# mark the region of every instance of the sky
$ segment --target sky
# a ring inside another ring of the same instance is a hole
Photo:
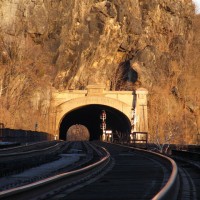
[[[196,13],[200,13],[200,0],[193,0],[194,4],[195,3],[197,8],[196,9]]]

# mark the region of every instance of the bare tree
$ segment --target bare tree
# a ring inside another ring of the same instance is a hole
[[[160,94],[152,93],[150,99],[150,115],[149,119],[150,123],[149,122],[150,128],[150,141],[154,143],[157,147],[160,152],[163,153],[167,150],[172,143],[183,143],[185,142],[181,140],[183,135],[183,130],[184,130],[182,122],[183,118],[182,108],[172,99],[175,98],[171,95],[167,95],[166,93],[158,93]],[[176,109],[176,112],[173,111]]]

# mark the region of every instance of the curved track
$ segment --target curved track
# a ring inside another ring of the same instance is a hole
[[[86,157],[83,161],[79,162],[79,166],[75,165],[73,166],[77,168],[73,171],[67,172],[63,172],[60,174],[55,175],[51,177],[41,180],[35,182],[30,184],[18,187],[0,192],[0,199],[10,199],[8,200],[15,199],[13,200],[20,199],[29,199],[42,198],[40,197],[45,195],[49,196],[49,192],[57,193],[57,190],[63,187],[70,187],[73,185],[75,185],[81,181],[85,180],[86,176],[91,177],[91,174],[96,173],[107,164],[110,158],[109,153],[105,150],[96,149],[95,147],[91,147],[91,145],[86,143],[82,144],[80,143],[76,143],[71,145],[72,148],[69,148],[69,151],[72,150],[80,150],[80,146],[82,146],[81,149],[85,149],[85,150],[87,154],[88,155],[92,154],[92,158],[87,156]],[[97,160],[96,155],[98,155],[98,159]]]
[[[19,153],[26,152],[34,150],[38,149],[36,150],[47,148],[56,144],[61,141],[42,141],[44,142],[39,142],[33,143],[26,145],[24,145],[13,147],[2,149],[0,149],[0,155],[5,154]]]
[[[89,185],[78,191],[69,194],[66,192],[60,193],[61,199],[71,199],[76,200],[81,199],[94,200],[92,199],[98,200],[111,199],[115,200],[120,199],[152,199],[161,189],[166,183],[170,175],[170,170],[165,165],[161,163],[153,157],[147,154],[142,154],[126,147],[119,146],[103,143],[98,142],[98,146],[99,145],[103,146],[108,149],[115,163],[112,170],[111,170],[104,176],[94,183]],[[56,199],[54,196],[52,199]]]
[[[55,142],[46,142],[38,143],[26,146],[23,146],[14,148],[4,149],[6,150],[0,152],[0,175],[1,177],[5,176],[9,174],[13,174],[43,163],[51,161],[57,159],[56,156],[58,155],[64,144],[64,142],[59,142],[53,141]]]
[[[13,199],[50,199],[73,199],[77,200],[86,199],[88,200],[125,199],[176,199],[176,195],[178,187],[177,182],[177,171],[176,164],[168,158],[145,151],[141,151],[128,147],[117,145],[100,142],[92,142],[94,143],[72,144],[67,145],[73,149],[78,149],[81,144],[89,156],[83,163],[71,171],[62,173],[28,185],[5,191],[0,192],[0,198],[12,200]]]
[[[195,154],[194,152],[183,151],[179,151],[175,150],[177,151],[173,151],[172,156],[173,158],[176,162],[178,166],[180,181],[180,188],[178,196],[178,199],[183,200],[191,200],[189,199],[195,200],[200,199],[200,154],[198,153]]]

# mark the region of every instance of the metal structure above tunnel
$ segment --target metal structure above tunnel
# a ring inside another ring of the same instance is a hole
[[[104,109],[108,110],[110,114],[121,120],[126,124],[127,128],[123,127],[122,131],[148,131],[147,103],[147,96],[148,92],[145,88],[141,88],[135,91],[109,91],[105,90],[103,85],[89,85],[86,90],[68,90],[60,92],[55,90],[52,95],[51,107],[50,118],[49,117],[50,124],[50,128],[49,126],[50,133],[54,135],[55,139],[60,139],[60,132],[63,126],[64,121],[73,113],[79,112],[79,110],[90,109],[94,108],[98,110]],[[115,120],[118,125],[120,120]],[[63,129],[62,131],[68,131]],[[113,124],[116,122],[111,122]],[[81,118],[81,116],[78,117]]]

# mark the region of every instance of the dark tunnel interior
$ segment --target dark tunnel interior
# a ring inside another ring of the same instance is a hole
[[[102,135],[102,130],[100,127],[102,120],[100,119],[100,115],[104,109],[106,113],[106,130],[112,130],[113,133],[117,132],[128,133],[130,132],[131,126],[130,122],[126,115],[119,111],[111,107],[106,106],[102,105],[93,104],[91,105],[84,106],[73,110],[65,115],[60,125],[60,129],[59,138],[62,140],[66,140],[66,134],[69,127],[76,124],[80,124],[86,126],[88,129],[90,133],[90,140],[99,140],[101,135]]]

